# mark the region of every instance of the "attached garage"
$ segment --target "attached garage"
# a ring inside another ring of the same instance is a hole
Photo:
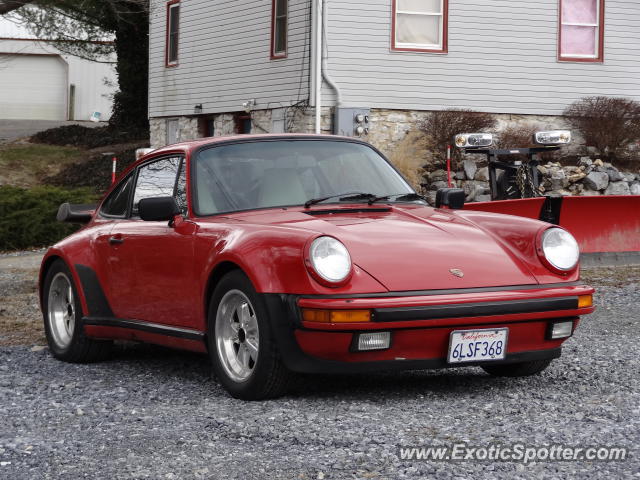
[[[0,54],[0,118],[11,119],[66,120],[68,112],[67,103],[68,65],[59,55],[7,54]]]

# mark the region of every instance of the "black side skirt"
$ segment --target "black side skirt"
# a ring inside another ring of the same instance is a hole
[[[84,325],[93,326],[114,327],[130,329],[190,340],[204,342],[205,333],[195,330],[163,325],[142,321],[100,317],[84,317],[83,320]]]

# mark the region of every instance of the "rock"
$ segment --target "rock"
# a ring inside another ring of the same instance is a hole
[[[554,191],[550,192],[550,195],[555,196],[571,196],[572,194],[573,193],[569,191],[564,189],[559,189],[557,190],[552,190]]]
[[[597,166],[603,167],[604,165],[603,161],[601,159],[597,159],[592,163]]]
[[[31,349],[32,352],[39,352],[44,350],[47,349],[47,346],[39,345],[35,345],[37,346],[33,346]]]
[[[587,176],[584,172],[580,172],[568,176],[567,178],[570,183],[575,183],[581,180]]]
[[[640,184],[639,182],[635,182],[631,184],[630,185],[630,194],[633,195],[640,195]]]
[[[478,195],[475,197],[475,201],[478,202],[487,202],[491,201],[491,195],[488,195],[484,194],[482,195]]]
[[[628,172],[621,172],[622,175],[624,180],[628,182],[632,182],[635,181],[636,177],[636,175],[632,173]]]
[[[447,188],[449,184],[445,181],[435,181],[430,184],[428,188],[431,191],[436,191],[442,188]]]
[[[561,169],[557,169],[552,171],[551,178],[551,189],[555,191],[555,190],[559,190],[567,186],[569,182],[564,171]]]
[[[594,171],[588,174],[584,180],[585,185],[589,188],[593,190],[602,190],[608,187],[609,181],[609,177],[607,173]]]
[[[581,196],[597,196],[601,195],[600,191],[588,189],[584,189],[583,191],[578,194]]]
[[[623,181],[619,181],[615,182],[610,182],[604,193],[606,195],[630,195],[630,189],[628,183]]]
[[[457,180],[466,180],[466,175],[464,171],[459,171],[455,173],[454,178]]]
[[[488,167],[485,167],[478,169],[475,176],[475,180],[485,182],[489,180],[489,171]]]
[[[548,168],[542,165],[538,165],[537,168],[541,175],[543,175],[543,176],[548,174]]]
[[[585,167],[587,167],[593,165],[593,161],[588,157],[581,157],[578,162],[578,166]]]
[[[430,191],[426,193],[426,198],[429,205],[433,206],[435,205],[436,195],[437,192],[435,191]]]
[[[562,167],[563,171],[568,175],[580,171],[579,167],[575,166],[564,166],[566,167]]]
[[[438,181],[446,181],[447,179],[447,173],[445,170],[439,169],[429,173],[429,179],[431,183]]]
[[[614,167],[605,167],[610,180],[610,182],[616,182],[624,180],[624,178],[622,174]]]
[[[473,180],[477,171],[477,167],[476,162],[470,159],[465,159],[462,163],[464,171],[466,176],[468,180]]]

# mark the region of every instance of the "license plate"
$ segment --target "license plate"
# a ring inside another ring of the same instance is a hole
[[[502,328],[498,329],[462,330],[451,332],[450,337],[448,357],[448,363],[458,363],[484,361],[501,360],[505,358],[507,344],[508,328]]]

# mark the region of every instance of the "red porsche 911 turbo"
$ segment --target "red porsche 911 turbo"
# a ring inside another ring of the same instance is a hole
[[[86,226],[49,249],[43,260],[40,276],[40,292],[46,335],[53,356],[72,363],[105,359],[114,340],[126,339],[209,353],[217,379],[233,396],[246,400],[280,396],[295,373],[350,373],[476,365],[493,375],[520,376],[539,373],[561,354],[561,344],[572,335],[581,315],[591,313],[593,289],[579,281],[579,249],[572,235],[557,226],[525,218],[458,209],[460,190],[439,191],[439,208],[430,208],[377,149],[360,140],[332,136],[268,135],[205,139],[173,145],[149,153],[126,170],[98,206],[62,204],[57,218]]]

